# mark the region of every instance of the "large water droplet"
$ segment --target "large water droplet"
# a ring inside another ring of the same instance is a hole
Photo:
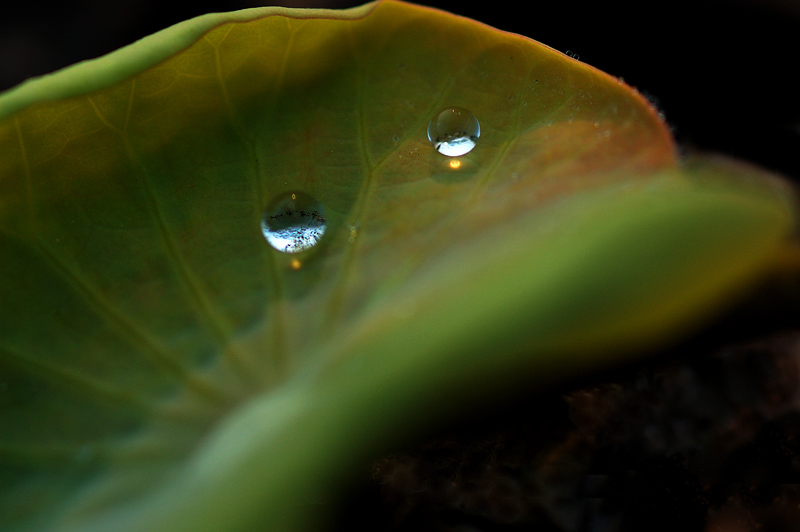
[[[438,152],[449,157],[455,157],[463,155],[471,151],[475,146],[480,134],[480,126],[476,117],[466,109],[458,107],[451,107],[437,113],[428,125],[428,138]]]
[[[309,195],[301,192],[293,192],[280,195],[265,212],[261,222],[261,226],[264,237],[271,246],[279,251],[289,253],[296,253],[312,248],[320,239],[327,228],[324,210],[319,202]]]

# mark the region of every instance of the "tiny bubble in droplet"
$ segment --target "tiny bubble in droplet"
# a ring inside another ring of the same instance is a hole
[[[431,143],[438,152],[449,157],[455,157],[463,155],[471,151],[475,146],[480,135],[480,125],[476,117],[469,110],[459,107],[452,107],[443,110],[436,114],[430,122],[427,131],[428,137]]]
[[[279,195],[264,213],[261,222],[262,235],[272,247],[279,251],[289,253],[297,253],[311,248],[320,240],[327,227],[324,209],[318,201],[309,195],[301,192],[293,192]]]

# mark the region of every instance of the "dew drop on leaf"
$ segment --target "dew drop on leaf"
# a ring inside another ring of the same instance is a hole
[[[264,214],[261,221],[261,226],[264,237],[271,246],[279,251],[289,253],[297,253],[312,248],[321,238],[327,228],[324,210],[320,203],[310,195],[300,192],[290,192],[278,196]]]
[[[480,124],[472,112],[460,107],[451,107],[438,112],[428,125],[428,138],[438,152],[449,157],[458,157],[471,151],[475,146],[480,134]]]

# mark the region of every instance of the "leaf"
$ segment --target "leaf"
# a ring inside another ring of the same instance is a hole
[[[9,530],[287,530],[313,522],[309,504],[363,458],[391,441],[510,389],[542,385],[608,364],[684,334],[765,274],[795,226],[795,198],[780,180],[744,165],[706,157],[680,166],[668,130],[642,97],[615,79],[536,42],[432,9],[386,1],[344,11],[265,8],[194,18],[107,56],[25,84],[0,96],[0,514]],[[305,193],[322,203],[328,228],[317,245],[298,254],[281,253],[267,245],[260,230],[261,215],[276,197],[291,192]],[[482,132],[474,150],[455,160],[440,155],[425,137],[428,123],[437,112],[451,106],[465,107],[479,119]]]

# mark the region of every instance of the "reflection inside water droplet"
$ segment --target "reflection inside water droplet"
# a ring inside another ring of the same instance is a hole
[[[438,152],[449,157],[455,157],[463,155],[471,151],[475,146],[480,134],[480,126],[476,117],[468,110],[458,107],[451,107],[437,113],[428,125],[428,138]]]
[[[312,248],[320,239],[327,228],[324,210],[319,202],[309,195],[301,192],[295,192],[280,195],[265,212],[262,218],[261,226],[264,237],[271,246],[279,251],[290,253],[296,253]]]

